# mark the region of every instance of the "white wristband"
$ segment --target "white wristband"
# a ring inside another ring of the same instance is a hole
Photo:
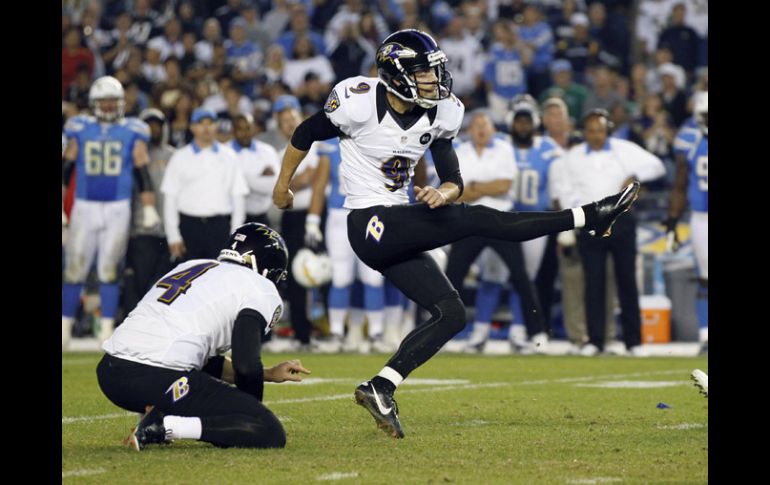
[[[307,214],[305,224],[307,224],[320,225],[321,219],[320,215],[314,214]]]

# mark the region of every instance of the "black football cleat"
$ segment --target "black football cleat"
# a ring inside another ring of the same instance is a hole
[[[154,444],[167,443],[166,434],[166,430],[163,424],[164,414],[158,409],[153,407],[139,422],[130,435],[127,440],[128,446],[138,451],[142,450],[149,444]]]
[[[355,395],[356,403],[366,408],[374,418],[379,428],[393,438],[404,438],[404,436],[398,416],[398,409],[397,404],[390,393],[380,389],[376,389],[374,385],[371,381],[366,381],[356,388]]]
[[[596,221],[593,226],[589,231],[590,235],[595,236],[599,234],[603,237],[610,236],[612,226],[620,215],[629,209],[638,196],[640,188],[640,182],[634,181],[617,194],[606,197],[599,201],[593,203],[596,210]]]

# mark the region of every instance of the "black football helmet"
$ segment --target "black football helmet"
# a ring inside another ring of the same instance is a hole
[[[447,57],[430,35],[419,30],[413,29],[404,29],[396,32],[387,37],[382,43],[376,53],[376,61],[379,77],[381,81],[389,91],[404,101],[415,103],[424,108],[428,109],[436,105],[437,101],[449,97],[451,93],[452,81],[451,74],[446,69]],[[437,81],[430,83],[419,83],[424,90],[432,84],[434,96],[425,97],[420,94],[414,72],[422,71],[428,69],[433,69]]]
[[[263,224],[255,223],[248,223],[239,227],[233,232],[228,240],[226,247],[221,250],[217,260],[222,261],[229,261],[252,269],[276,284],[287,277],[288,252],[285,242],[278,232]]]

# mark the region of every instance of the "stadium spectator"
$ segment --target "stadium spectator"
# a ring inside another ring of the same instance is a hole
[[[613,74],[609,68],[603,65],[598,65],[591,69],[591,89],[583,104],[582,117],[594,109],[600,109],[609,110],[614,104],[625,101],[613,87]]]
[[[184,54],[184,47],[181,40],[181,36],[182,32],[179,20],[172,18],[165,23],[163,35],[158,36],[153,38],[147,43],[147,47],[158,51],[160,55],[160,60],[164,61],[170,57],[181,58]]]
[[[672,8],[670,24],[661,32],[658,45],[667,46],[671,51],[674,63],[684,68],[689,78],[693,75],[695,67],[699,64],[699,57],[700,39],[696,31],[691,27],[685,24],[686,12],[686,5],[684,1],[675,1]]]
[[[554,57],[554,38],[551,28],[542,18],[540,7],[533,2],[527,2],[524,7],[523,14],[523,22],[519,27],[519,37],[530,49],[533,53],[532,63],[527,67],[527,79],[528,93],[537,99],[548,86],[550,79],[549,68]]]
[[[195,43],[195,53],[196,59],[202,62],[206,65],[211,65],[213,60],[214,46],[223,41],[221,33],[221,27],[218,20],[215,18],[208,18],[203,25],[203,38]]]
[[[82,65],[86,65],[91,76],[94,71],[94,55],[90,50],[82,45],[80,30],[76,27],[72,27],[65,33],[64,38],[62,52],[62,99],[66,96],[69,87],[76,77],[78,67]]]
[[[317,74],[321,83],[328,94],[335,77],[331,64],[325,56],[315,51],[313,44],[308,36],[303,34],[296,37],[293,48],[292,54],[287,61],[282,74],[282,80],[291,90],[296,92],[297,88],[303,83],[307,74],[312,73]]]
[[[540,99],[541,103],[552,97],[557,97],[563,99],[568,108],[568,113],[571,119],[576,120],[582,116],[583,110],[583,104],[588,96],[589,92],[585,86],[573,82],[572,77],[572,68],[570,62],[565,59],[558,59],[553,62],[550,68],[553,84],[541,94]]]

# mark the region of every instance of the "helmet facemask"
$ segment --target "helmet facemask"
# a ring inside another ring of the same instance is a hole
[[[125,109],[125,100],[122,98],[106,98],[95,99],[91,101],[91,107],[95,116],[100,120],[108,122],[112,122],[123,118]],[[101,105],[106,103],[104,102],[114,102],[115,109],[103,109]]]

